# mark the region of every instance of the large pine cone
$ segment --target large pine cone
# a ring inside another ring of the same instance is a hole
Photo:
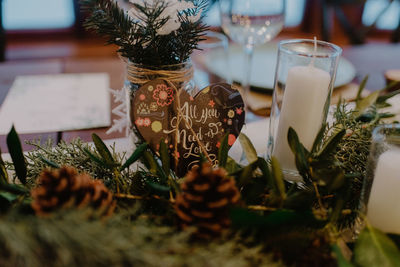
[[[189,172],[185,179],[185,182],[181,185],[182,193],[177,196],[175,205],[175,209],[183,227],[189,226],[193,226],[197,227],[196,236],[205,239],[217,236],[230,225],[229,213],[229,209],[232,205],[237,204],[240,198],[240,194],[233,179],[228,177],[226,171],[222,169],[213,170],[212,166],[208,163],[203,163],[200,167],[196,167]]]
[[[60,209],[87,207],[92,207],[99,216],[107,216],[112,214],[116,205],[111,193],[104,185],[101,181],[92,179],[88,174],[78,174],[77,170],[71,167],[64,166],[64,167],[53,171],[49,170],[44,170],[39,177],[39,186],[32,190],[31,194],[33,199],[32,203],[32,207],[38,215],[47,215]]]

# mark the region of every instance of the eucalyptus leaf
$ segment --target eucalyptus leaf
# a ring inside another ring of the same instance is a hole
[[[93,133],[92,136],[92,138],[98,153],[109,166],[115,166],[115,162],[116,163],[111,153],[100,137],[97,134]]]
[[[93,161],[101,166],[111,169],[112,167],[108,165],[105,161],[94,154],[87,148],[83,148],[83,151],[88,155],[91,160],[93,160]]]
[[[335,256],[337,261],[338,267],[353,267],[355,266],[344,257],[342,252],[338,245],[337,244],[333,244],[335,245],[332,245],[332,250]]]
[[[238,188],[250,183],[253,177],[253,175],[252,175],[254,171],[257,167],[257,162],[254,162],[242,168],[239,172],[237,183]]]
[[[345,135],[346,131],[345,129],[341,129],[341,130],[334,132],[327,140],[324,144],[320,151],[318,152],[317,157],[323,158],[328,156],[330,154],[334,153],[339,143]]]
[[[143,153],[144,159],[145,164],[151,173],[157,176],[165,183],[168,181],[168,177],[165,173],[163,169],[159,164],[152,154],[148,151],[144,151]]]
[[[367,96],[367,97],[360,100],[356,103],[356,108],[355,117],[358,117],[362,115],[365,111],[366,110],[374,104],[375,104],[379,96],[380,91],[375,91]]]
[[[56,169],[60,168],[60,165],[59,165],[53,161],[49,160],[45,158],[41,155],[37,156],[41,159],[40,160],[49,166],[54,168],[58,168]]]
[[[272,174],[275,184],[275,191],[279,197],[283,200],[286,198],[286,194],[284,181],[282,171],[279,164],[278,160],[274,157],[272,157],[271,160]]]
[[[287,136],[289,144],[290,147],[295,156],[296,166],[301,175],[304,176],[308,173],[308,167],[307,158],[309,153],[300,142],[297,134],[294,129],[291,126],[288,131],[288,136]]]
[[[385,102],[386,101],[391,98],[399,94],[400,94],[400,89],[399,89],[397,90],[396,90],[392,92],[388,93],[378,97],[376,101],[378,105],[379,104],[384,104]],[[395,82],[393,86],[396,85],[397,85],[398,82]],[[385,89],[387,88],[383,89],[383,90],[387,90]]]
[[[139,145],[132,154],[121,167],[120,170],[121,171],[127,168],[135,162],[142,157],[144,151],[147,149],[148,145],[147,143],[142,143],[144,144]]]
[[[228,131],[220,141],[220,146],[218,150],[218,163],[220,167],[225,167],[227,162],[228,155],[229,149],[228,138],[229,140],[229,133]]]
[[[264,158],[259,157],[258,160],[258,166],[260,169],[267,184],[270,188],[274,188],[273,187],[275,183],[272,177],[271,171],[270,170],[268,164]]]
[[[240,170],[241,168],[241,166],[232,158],[228,156],[227,161],[225,168],[228,173],[231,174],[236,172]]]
[[[1,197],[11,203],[12,202],[13,202],[18,199],[19,195],[14,194],[9,192],[0,192],[0,197]]]
[[[143,161],[147,168],[153,175],[157,175],[157,164],[154,158],[150,152],[148,151],[144,151],[143,154]]]
[[[170,187],[166,186],[156,183],[148,181],[146,181],[146,184],[152,189],[157,192],[164,193],[169,193],[170,191]]]
[[[361,99],[362,93],[365,88],[367,82],[369,78],[368,74],[367,76],[365,76],[361,83],[360,83],[356,97],[356,103],[360,101]]]
[[[370,226],[367,226],[361,233],[359,236],[355,246],[354,255],[355,262],[358,266],[363,267],[377,266],[382,267],[396,267],[400,266],[400,253],[394,242],[381,231]]]
[[[323,140],[323,139],[327,124],[325,122],[321,127],[313,143],[312,150],[311,148],[311,153],[315,153],[321,144]]]
[[[26,182],[27,170],[26,163],[21,144],[20,139],[14,127],[13,125],[10,131],[7,136],[7,146],[15,168],[15,172],[18,178],[21,182],[23,184],[27,183]]]
[[[0,190],[8,192],[19,195],[23,195],[29,192],[29,190],[22,185],[16,184],[10,184],[6,183],[8,184],[0,184]]]
[[[257,152],[249,138],[244,134],[242,132],[239,136],[239,140],[247,159],[248,163],[252,163],[258,160]]]

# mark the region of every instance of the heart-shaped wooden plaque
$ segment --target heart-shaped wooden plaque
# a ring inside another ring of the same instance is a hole
[[[131,118],[142,138],[149,144],[153,151],[157,153],[159,149],[160,140],[165,140],[171,156],[171,168],[181,177],[195,165],[199,163],[201,153],[214,163],[218,165],[217,158],[220,141],[225,134],[229,132],[228,145],[232,146],[239,134],[244,123],[245,115],[243,100],[239,92],[230,85],[222,83],[210,85],[199,92],[195,97],[191,97],[185,90],[177,90],[169,81],[158,79],[150,82],[140,87],[132,101]]]

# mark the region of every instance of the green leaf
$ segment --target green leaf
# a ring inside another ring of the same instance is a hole
[[[274,157],[272,157],[271,160],[272,173],[273,179],[275,183],[275,191],[279,197],[283,200],[286,198],[286,193],[284,181],[282,171],[279,164],[278,160]]]
[[[239,136],[239,140],[247,159],[248,163],[252,163],[258,160],[257,152],[249,138],[244,134],[242,132]]]
[[[0,183],[8,183],[8,173],[4,162],[1,155],[1,148],[0,151]]]
[[[234,173],[240,170],[241,166],[237,163],[236,162],[235,160],[228,156],[227,161],[227,163],[225,167],[226,171],[230,174]]]
[[[367,76],[364,77],[364,78],[360,84],[356,97],[356,103],[360,101],[361,99],[362,93],[365,88],[367,82],[369,78],[368,74]]]
[[[135,162],[142,156],[144,151],[147,149],[148,145],[147,143],[142,143],[144,144],[139,145],[132,154],[121,167],[120,170],[121,171],[127,168]]]
[[[378,98],[380,92],[379,91],[375,91],[367,96],[367,97],[361,100],[356,103],[356,111],[354,114],[355,117],[358,117],[362,115],[371,105],[375,104]]]
[[[316,157],[320,158],[324,158],[329,155],[335,152],[336,149],[338,145],[344,136],[346,132],[346,130],[344,129],[342,129],[338,131],[333,133],[327,140],[324,144],[320,151],[318,153]]]
[[[21,195],[25,194],[29,192],[29,190],[22,185],[14,184],[10,184],[6,183],[8,184],[0,184],[0,188],[1,190],[15,194]]]
[[[148,181],[146,181],[146,184],[152,189],[158,192],[163,193],[169,193],[170,191],[170,187],[166,186],[156,183]]]
[[[169,176],[170,172],[170,157],[167,146],[165,143],[164,139],[161,139],[160,142],[160,146],[159,150],[161,162],[162,164],[162,168],[166,176]]]
[[[13,202],[18,199],[19,195],[16,195],[12,193],[8,192],[0,192],[0,197],[4,198],[5,199],[9,202]]]
[[[225,168],[227,161],[229,149],[228,141],[229,137],[229,133],[228,131],[220,141],[220,146],[218,152],[218,162],[219,166]]]
[[[338,267],[354,267],[354,265],[347,260],[345,258],[341,250],[337,244],[333,244],[335,245],[332,245],[332,250],[335,256],[337,261]]]
[[[157,175],[157,164],[154,158],[150,152],[148,151],[144,151],[143,154],[143,161],[147,168],[152,174]]]
[[[391,98],[399,94],[400,94],[400,89],[399,89],[381,96],[380,95],[376,101],[378,105],[379,104],[386,103],[384,102]],[[394,83],[396,84],[399,82]]]
[[[253,177],[253,173],[256,169],[258,166],[257,167],[257,162],[254,162],[242,168],[239,172],[240,174],[237,181],[236,180],[237,184],[238,188],[239,188],[246,185],[250,183]]]
[[[157,161],[153,156],[153,154],[148,151],[144,151],[143,154],[144,157],[143,158],[145,164],[151,173],[159,177],[162,181],[166,183],[168,181],[168,177],[165,173],[161,166],[159,165]]]
[[[289,144],[290,147],[295,156],[296,166],[301,175],[305,176],[308,172],[308,165],[307,160],[308,152],[300,142],[297,134],[294,129],[291,126],[288,131],[288,136],[287,136]]]
[[[115,166],[115,162],[116,163],[111,153],[107,147],[101,139],[97,134],[93,133],[92,135],[92,139],[94,143],[98,153],[109,166]]]
[[[320,130],[317,135],[314,141],[311,151],[311,153],[315,153],[321,144],[323,139],[327,124],[325,123],[321,126]]]
[[[20,140],[18,135],[14,127],[13,125],[10,131],[7,136],[7,143],[8,149],[12,159],[15,169],[16,174],[18,178],[21,182],[22,184],[26,184],[27,169],[25,160]]]
[[[375,266],[386,267],[394,267],[400,266],[400,253],[394,242],[390,239],[381,231],[370,226],[367,226],[360,234],[355,246],[354,255],[355,262],[358,266],[365,267]]]
[[[94,154],[87,148],[83,148],[83,151],[88,155],[91,160],[93,160],[93,161],[101,166],[103,166],[107,168],[110,168],[110,166],[102,159],[98,157]]]
[[[44,156],[40,155],[38,156],[40,160],[49,166],[54,168],[58,168],[56,169],[61,168],[59,167],[61,166],[56,163],[43,157]]]
[[[324,225],[324,221],[316,220],[313,214],[310,210],[304,211],[294,211],[281,209],[273,211],[266,216],[263,216],[245,209],[241,208],[236,208],[231,210],[230,215],[232,222],[235,227],[262,227],[266,230],[274,231],[277,229],[274,227],[279,227],[285,225],[294,225],[298,226],[305,225],[316,227],[321,227]]]
[[[263,177],[266,181],[267,185],[271,188],[273,188],[275,184],[270,171],[268,164],[264,158],[259,157],[258,160],[258,166],[260,169],[263,175]]]

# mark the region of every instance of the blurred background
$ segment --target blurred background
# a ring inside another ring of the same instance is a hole
[[[123,86],[125,75],[125,66],[118,57],[115,46],[105,46],[105,40],[84,30],[82,24],[85,18],[80,12],[78,0],[0,0],[0,104],[3,102],[16,77],[20,75],[75,73],[90,73],[103,72],[110,75],[110,88],[119,89]],[[344,48],[344,55],[354,66],[357,73],[353,82],[358,83],[368,73],[370,78],[367,88],[374,90],[381,88],[385,85],[384,72],[389,69],[400,69],[400,47],[398,43],[400,39],[400,0],[286,0],[285,27],[274,41],[292,38],[316,38],[336,43]],[[57,140],[63,139],[67,141],[77,136],[88,140],[94,129],[43,134],[44,138],[51,137]],[[211,30],[221,33],[218,5],[215,0],[210,0],[210,5],[205,22],[211,26]],[[129,8],[128,1],[118,0],[123,7]],[[101,136],[105,136],[104,129],[96,130]],[[4,136],[0,136],[0,144],[3,148]],[[31,137],[27,135],[23,139]]]

